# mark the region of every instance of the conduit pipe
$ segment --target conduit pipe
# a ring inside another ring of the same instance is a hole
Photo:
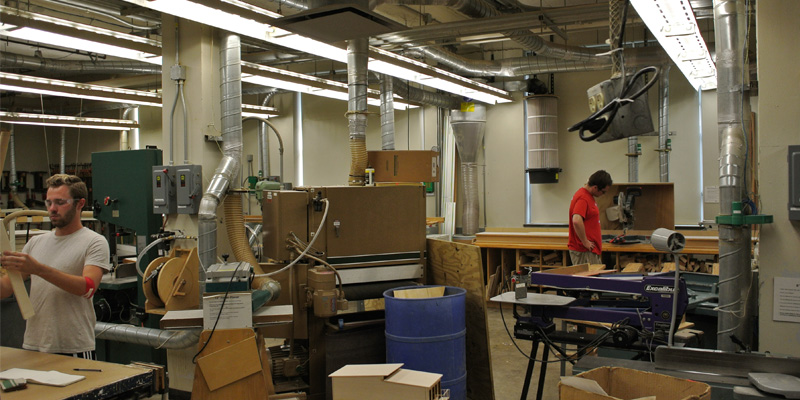
[[[348,180],[348,186],[365,186],[365,170],[367,166],[366,136],[367,116],[367,91],[368,83],[367,72],[369,47],[367,38],[359,38],[348,41],[347,54],[348,86],[348,109],[347,114],[349,129],[349,138],[351,154],[351,165]]]
[[[280,174],[279,179],[281,183],[283,183],[284,171],[284,147],[281,135],[275,126],[275,125],[265,118],[259,117],[248,117],[243,119],[243,122],[251,119],[255,119],[260,121],[259,126],[261,125],[270,127],[274,131],[279,143],[280,169]],[[267,141],[266,136],[261,140]]]
[[[394,131],[394,120],[393,97],[393,92],[392,77],[381,73],[380,80],[380,116],[382,144],[382,150],[395,150]]]
[[[14,205],[19,208],[28,209],[18,196],[18,182],[16,170],[15,151],[15,140],[14,125],[11,125],[10,132],[10,136],[9,149],[11,154],[10,161],[11,165],[10,166],[10,197]]]
[[[659,172],[660,182],[670,182],[669,168],[670,154],[671,149],[668,145],[669,135],[668,123],[669,115],[669,72],[671,65],[667,64],[662,66],[659,78],[659,141],[658,139],[659,146],[658,150],[659,154]]]
[[[750,114],[748,97],[749,79],[744,61],[745,31],[746,23],[744,1],[726,0],[716,0],[714,9],[717,58],[718,129],[720,142],[720,174],[719,178],[720,196],[720,214],[733,215],[732,203],[741,201],[747,197],[744,186],[746,176],[745,167],[747,148],[743,117]],[[735,336],[747,346],[753,347],[753,320],[752,305],[757,297],[752,291],[752,275],[750,259],[750,226],[720,224],[719,231],[720,267],[717,348],[724,351],[734,351],[738,349],[730,336]]]
[[[94,329],[96,339],[124,342],[136,344],[157,349],[184,349],[198,344],[201,330],[163,330],[124,324],[118,324],[108,323],[97,321]]]
[[[258,123],[258,176],[263,178],[269,176],[270,174],[269,152],[268,127],[267,122],[265,120]],[[271,89],[273,90],[267,93],[262,103],[262,106],[266,107],[268,103],[274,96],[277,92],[277,89]],[[283,154],[282,143],[281,145],[281,158]],[[281,170],[281,181],[283,179]],[[281,169],[283,164],[281,159]]]

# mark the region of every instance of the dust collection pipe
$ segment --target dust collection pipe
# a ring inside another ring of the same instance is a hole
[[[259,172],[258,170],[259,177],[264,178],[270,175],[269,152],[269,142],[267,134],[269,129],[266,122],[263,121],[258,124],[258,162]],[[262,106],[266,107],[268,103],[274,96],[277,92],[277,88],[267,93],[262,103]],[[281,174],[281,180],[283,179]],[[282,156],[282,149],[281,154]]]
[[[388,75],[382,74],[380,76],[380,118],[381,128],[382,150],[395,150],[394,125],[393,89],[392,77]]]
[[[478,153],[483,143],[486,121],[486,108],[481,104],[474,104],[474,111],[451,110],[451,124],[461,162],[461,173],[465,196],[462,208],[462,234],[466,236],[474,236],[479,230],[479,203],[477,161]]]
[[[94,329],[96,339],[124,342],[136,344],[157,349],[182,349],[198,345],[201,330],[163,330],[131,325],[125,324],[116,324],[97,321]]]
[[[348,109],[347,114],[349,129],[349,140],[351,152],[351,165],[348,180],[348,186],[365,186],[365,170],[367,166],[366,136],[367,116],[367,95],[368,79],[367,75],[368,51],[368,38],[363,38],[348,40],[347,55],[348,85]]]
[[[461,98],[453,95],[433,92],[413,87],[401,79],[394,77],[392,80],[393,88],[393,92],[397,94],[401,97],[407,100],[446,109],[455,109],[460,108]]]
[[[662,66],[659,78],[659,134],[658,138],[659,148],[659,170],[660,182],[670,182],[669,166],[671,147],[667,145],[669,138],[668,120],[669,118],[669,77],[670,63]]]
[[[280,172],[279,179],[281,183],[283,183],[284,173],[284,150],[283,141],[281,136],[275,125],[265,118],[259,117],[247,117],[242,120],[243,122],[252,119],[260,120],[259,127],[263,126],[272,128],[278,140],[279,145],[280,167]],[[259,139],[265,142],[268,141],[266,137]],[[268,151],[268,148],[263,151]]]
[[[744,47],[746,18],[744,1],[716,0],[714,8],[717,57],[718,128],[720,143],[720,215],[732,215],[732,202],[741,201],[747,197],[744,186],[746,176],[745,165],[747,149],[743,117],[750,115],[749,98],[749,78],[745,68],[743,52]],[[753,336],[753,305],[757,296],[752,291],[752,273],[750,259],[750,226],[719,225],[720,278],[719,283],[719,311],[717,335],[717,349],[725,351],[734,351],[738,349],[731,339],[734,335],[747,346],[755,347]]]
[[[76,73],[121,74],[161,74],[161,66],[147,63],[131,61],[105,61],[101,62],[85,61],[72,61],[47,59],[21,55],[8,52],[0,52],[0,64],[2,64],[4,70],[17,69],[22,69],[58,73],[58,72],[75,74]]]
[[[200,284],[201,297],[204,291],[205,269],[216,262],[217,252],[217,221],[216,210],[230,186],[230,182],[236,182],[242,153],[241,81],[240,38],[235,34],[225,33],[221,42],[221,105],[223,149],[223,156],[200,203],[198,222],[198,246],[201,269]],[[267,301],[277,298],[280,286],[273,280],[269,278],[257,282],[262,285],[255,289],[270,291]],[[252,265],[254,269],[259,269],[258,262]],[[236,248],[240,244],[231,242],[232,247]],[[243,221],[239,228],[244,229]]]

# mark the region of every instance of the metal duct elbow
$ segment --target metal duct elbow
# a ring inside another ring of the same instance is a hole
[[[192,346],[196,346],[199,342],[200,330],[163,330],[136,326],[132,325],[107,323],[97,321],[95,327],[95,337],[99,339],[136,344],[157,349],[184,349]]]

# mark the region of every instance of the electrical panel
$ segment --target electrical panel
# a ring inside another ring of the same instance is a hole
[[[154,166],[152,170],[153,204],[153,214],[172,214],[176,212],[176,166]]]
[[[597,138],[597,142],[605,142],[622,139],[628,137],[654,133],[654,129],[649,107],[647,91],[630,103],[623,105],[619,109],[607,130]],[[589,108],[592,113],[605,107],[607,103],[613,101],[620,92],[621,78],[614,78],[600,83],[587,90]],[[634,94],[644,86],[644,80],[637,79],[629,93]]]
[[[177,197],[176,201],[178,214],[197,214],[199,210],[199,206],[202,195],[202,165],[182,165],[177,167],[176,180]]]
[[[793,145],[788,147],[789,181],[789,201],[788,205],[789,209],[789,220],[800,220],[800,145]]]

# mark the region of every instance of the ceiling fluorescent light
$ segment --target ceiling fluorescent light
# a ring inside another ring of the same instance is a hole
[[[243,117],[259,117],[268,118],[272,116],[276,116],[280,114],[277,109],[272,107],[261,106],[255,105],[242,104],[242,111],[241,113]]]
[[[161,47],[159,41],[102,28],[24,11],[0,5],[0,35],[62,47],[70,48],[155,64],[161,64]]]
[[[343,63],[347,63],[347,50],[289,32],[259,21],[269,18],[265,12],[256,12],[254,6],[240,0],[213,1],[209,0],[123,0],[129,3],[148,8],[242,35],[329,59]],[[407,80],[462,96],[492,104],[512,101],[508,92],[479,83],[411,59],[378,49],[370,46],[368,66],[370,70]],[[241,8],[235,13],[225,9],[230,4],[240,6],[244,3],[248,8]]]
[[[144,91],[80,83],[22,75],[4,72],[0,72],[0,89],[4,90],[84,99],[133,104],[161,107],[161,95],[157,93]]]
[[[0,122],[4,123],[13,124],[46,126],[63,127],[72,127],[86,129],[94,129],[118,131],[139,128],[139,124],[135,121],[129,120],[79,117],[57,115],[19,113],[0,111]]]
[[[716,69],[705,42],[700,34],[689,0],[631,0],[631,3],[648,28],[694,88],[698,90],[716,89]]]
[[[265,86],[275,87],[286,90],[347,101],[349,97],[347,84],[340,82],[325,79],[267,66],[260,65],[248,62],[242,62],[242,81]],[[368,105],[380,106],[379,91],[368,89]],[[408,108],[414,108],[418,106],[403,100],[393,100],[394,109],[401,110]]]

